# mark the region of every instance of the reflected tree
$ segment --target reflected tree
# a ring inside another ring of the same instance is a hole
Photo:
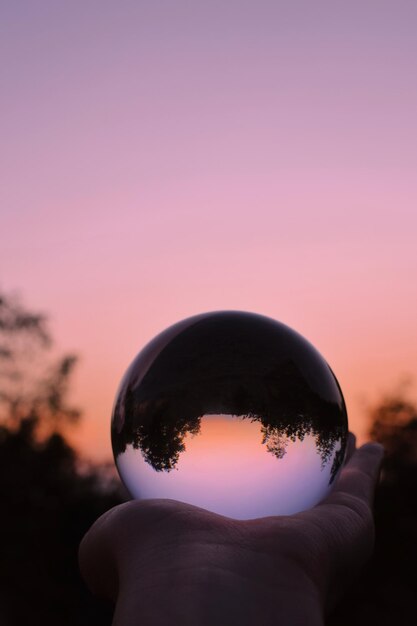
[[[140,371],[140,362],[123,383],[115,406],[112,423],[113,449],[116,457],[124,452],[129,445],[140,450],[145,460],[157,471],[170,471],[175,468],[184,449],[186,434],[199,434],[203,415],[230,415],[238,419],[259,422],[262,441],[267,451],[280,459],[284,457],[288,443],[313,436],[323,467],[333,458],[330,476],[332,482],[344,457],[347,432],[346,412],[341,394],[330,368],[322,361],[322,379],[334,381],[332,391],[315,389],[290,353],[285,359],[277,359],[277,349],[262,337],[262,330],[256,329],[254,336],[242,335],[243,349],[238,338],[234,338],[238,348],[230,348],[230,332],[225,339],[220,335],[217,345],[207,340],[199,343],[193,336],[193,341],[176,340],[177,345],[163,350],[144,373]],[[246,358],[240,358],[242,350]]]

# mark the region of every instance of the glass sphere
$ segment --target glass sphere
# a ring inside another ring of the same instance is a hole
[[[285,325],[264,316],[245,312],[226,311],[201,314],[174,324],[147,344],[130,365],[120,385],[113,410],[111,430],[114,457],[121,478],[133,498],[169,498],[192,504],[237,519],[290,514],[312,507],[327,495],[343,463],[347,439],[347,414],[341,390],[332,371],[324,359],[306,339]]]

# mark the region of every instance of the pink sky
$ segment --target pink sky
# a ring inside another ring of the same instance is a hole
[[[417,301],[417,163],[416,4],[412,2],[244,2],[103,2],[10,2],[0,10],[2,81],[0,220],[0,288],[21,293],[28,306],[49,312],[59,348],[78,352],[82,358],[75,382],[74,397],[86,413],[77,438],[85,452],[97,458],[110,456],[109,420],[118,381],[138,350],[157,333],[181,318],[204,311],[229,308],[254,311],[279,319],[307,337],[329,361],[344,390],[353,431],[365,436],[362,403],[393,387],[405,373],[413,374],[417,355],[416,305]]]

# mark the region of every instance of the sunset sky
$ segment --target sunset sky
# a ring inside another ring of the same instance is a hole
[[[81,355],[72,395],[85,415],[76,437],[84,453],[96,459],[110,458],[110,412],[120,378],[139,349],[159,331],[184,317],[209,310],[232,309],[255,311],[285,322],[309,339],[331,364],[345,394],[352,431],[365,438],[364,402],[371,402],[414,372],[417,359],[417,37],[417,4],[411,0],[327,1],[136,1],[74,0],[70,2],[16,0],[0,6],[1,92],[0,289],[20,294],[28,307],[48,313],[58,349]]]

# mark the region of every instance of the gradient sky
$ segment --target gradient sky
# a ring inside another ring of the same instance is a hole
[[[310,508],[323,499],[328,492],[334,453],[323,467],[313,435],[307,435],[302,442],[297,438],[295,442],[283,437],[287,444],[284,456],[279,459],[267,450],[259,422],[228,415],[206,415],[202,417],[200,431],[196,434],[187,433],[183,441],[185,447],[174,469],[170,471],[156,471],[144,459],[141,452],[128,445],[125,452],[118,456],[117,463],[127,488],[133,496],[145,498],[169,498],[193,504],[236,519],[247,519],[275,515],[288,515]]]
[[[352,429],[363,438],[366,431],[363,404],[396,385],[403,375],[413,374],[416,362],[417,188],[417,4],[413,1],[194,1],[18,1],[0,2],[1,115],[0,194],[0,288],[20,293],[28,306],[48,312],[59,349],[79,352],[81,359],[72,396],[86,412],[77,439],[86,453],[98,459],[110,456],[109,419],[118,381],[138,350],[155,334],[179,319],[202,311],[231,308],[254,311],[279,319],[307,337],[329,361],[345,392]]]

